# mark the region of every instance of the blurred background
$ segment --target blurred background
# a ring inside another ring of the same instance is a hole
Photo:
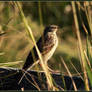
[[[60,28],[57,33],[59,41],[59,43],[58,47],[55,52],[52,58],[50,59],[49,66],[51,68],[54,70],[60,70],[66,73],[66,71],[62,62],[60,58],[61,57],[63,57],[64,60],[67,65],[67,66],[71,72],[71,73],[75,73],[75,70],[72,64],[76,67],[77,71],[81,72],[81,67],[80,63],[78,43],[76,35],[76,30],[75,28],[73,16],[71,2],[21,2],[22,8],[26,18],[28,22],[29,23],[33,33],[36,40],[37,41],[40,37],[42,34],[45,27],[51,24],[55,24],[59,26]],[[32,40],[29,37],[24,26],[24,24],[20,16],[18,8],[11,2],[0,2],[0,33],[4,35],[1,35],[0,38],[0,67],[9,67],[22,68],[23,65],[29,53],[33,46]],[[84,49],[85,47],[85,33],[80,23],[81,37]],[[83,15],[84,21],[87,21],[83,12],[81,12]],[[87,24],[85,24],[88,28],[87,23],[87,22],[84,22]],[[34,69],[36,69],[35,67]]]

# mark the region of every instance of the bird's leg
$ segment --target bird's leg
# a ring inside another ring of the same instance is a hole
[[[52,69],[48,66],[47,65],[48,70],[52,73],[60,73],[60,71],[56,71]]]
[[[47,62],[49,61],[46,61],[45,63],[48,69],[51,73],[60,73],[60,71],[56,71],[52,69],[49,67]]]
[[[60,73],[60,71],[56,71],[51,69],[47,64],[44,65],[46,65],[48,70],[49,70],[50,73]],[[39,62],[39,64],[41,67],[42,69],[42,66]]]

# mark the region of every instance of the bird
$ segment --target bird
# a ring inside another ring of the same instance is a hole
[[[59,27],[56,25],[50,25],[48,26],[44,29],[43,34],[40,38],[36,43],[40,52],[42,56],[43,61],[46,65],[48,61],[50,58],[51,58],[55,51],[58,45],[58,38],[56,33]],[[34,63],[35,61],[38,62],[40,61],[38,60],[40,60],[37,52],[35,46],[34,46],[31,51],[30,51],[28,55],[25,63],[24,64],[22,69],[26,70],[25,71],[31,67]]]

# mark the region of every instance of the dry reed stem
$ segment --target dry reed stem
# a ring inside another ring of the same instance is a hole
[[[81,41],[79,29],[77,15],[76,13],[75,2],[73,1],[71,2],[73,11],[74,19],[76,29],[77,39],[78,37],[79,49],[81,57],[82,64],[83,72],[86,72],[86,62],[85,57],[83,52],[82,43]],[[85,85],[86,90],[89,91],[88,78],[86,73],[84,73],[84,77]]]
[[[83,81],[83,78],[76,68],[73,64],[73,63],[70,62],[70,63],[77,73],[81,78]]]
[[[87,28],[86,27],[82,19],[81,13],[79,16],[80,16],[80,19],[82,23],[82,25],[86,34],[88,34]],[[81,8],[84,12],[85,10],[86,9],[82,6],[81,6],[80,2],[76,2],[76,3],[78,6],[78,10],[81,11]]]
[[[37,51],[40,61],[41,64],[44,71],[45,71],[46,79],[47,77],[48,86],[50,89],[55,90],[52,80],[52,78],[47,68],[47,67],[43,61],[42,56],[40,53],[40,52],[36,44],[36,42],[33,35],[31,28],[28,24],[23,12],[21,6],[19,2],[14,3],[16,4],[19,9],[20,13],[24,23],[27,30],[27,32],[32,40]]]
[[[75,91],[77,91],[77,88],[75,83],[73,79],[72,80],[72,75],[69,70],[62,57],[61,60],[64,65],[64,66],[68,73],[72,81],[74,88]]]
[[[84,51],[84,54],[86,58],[88,64],[92,72],[92,70],[91,65],[87,55],[86,51]]]
[[[38,89],[38,91],[41,91],[40,87],[38,85],[32,75],[30,73],[30,76],[32,79],[34,83],[33,83],[28,79],[26,75],[25,76],[25,77],[28,81],[30,83]]]
[[[90,5],[91,4],[87,1],[85,2],[84,3],[84,8],[87,19],[89,25],[91,36],[92,34],[92,11]]]

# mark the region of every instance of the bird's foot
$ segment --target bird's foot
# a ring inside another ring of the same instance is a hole
[[[48,69],[50,72],[51,73],[60,73],[60,71],[58,70],[52,70],[52,69],[48,67]]]

